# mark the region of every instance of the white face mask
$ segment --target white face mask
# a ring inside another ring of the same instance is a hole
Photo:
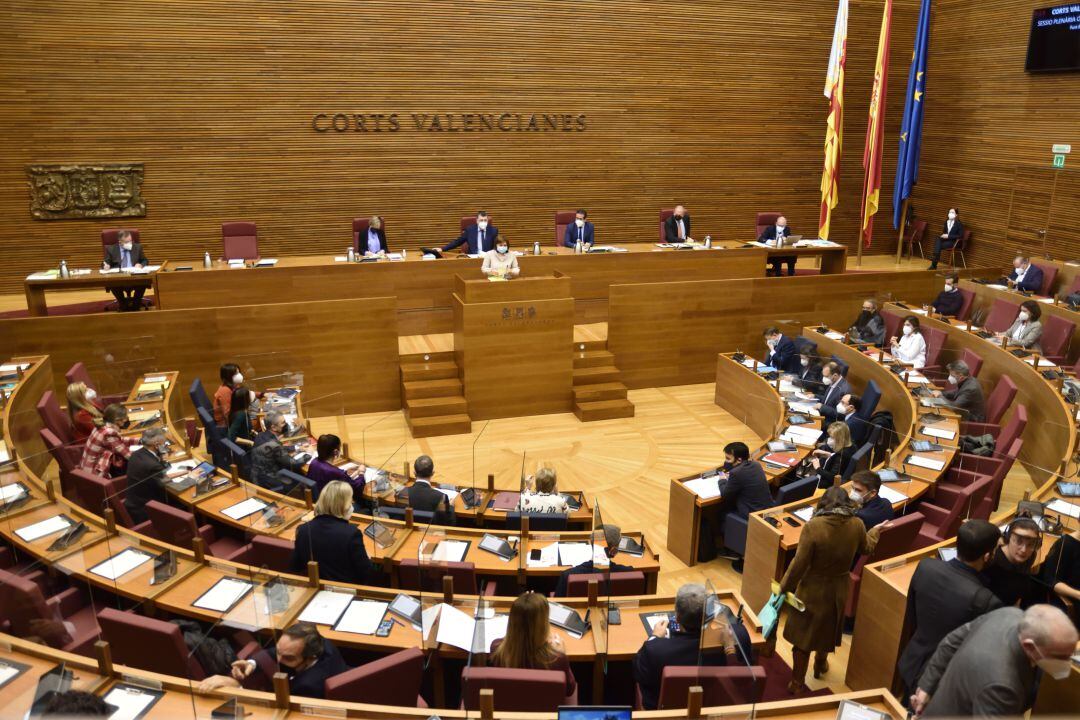
[[[777,342],[775,339],[768,339],[767,342],[768,347],[773,348],[776,346]]]
[[[948,378],[948,382],[953,385],[957,385],[960,383],[959,382],[957,377],[953,375],[949,375]]]
[[[809,360],[804,358],[802,359],[801,360],[801,366],[804,367],[808,367],[809,365]]]
[[[781,225],[777,225],[777,231],[780,233],[784,232],[785,226]]]
[[[86,388],[85,396],[88,401],[92,401],[97,398],[97,392],[92,388]]]
[[[910,335],[914,332],[913,327],[909,325],[904,325],[902,331],[905,336]]]
[[[849,493],[849,496],[852,501],[857,504],[862,504],[864,500],[864,495],[861,493],[852,489]]]
[[[486,220],[482,220],[477,222],[478,227],[483,230],[487,227],[488,223]]]
[[[823,384],[827,386],[831,385],[833,380],[831,376],[823,376],[822,380]]]
[[[953,289],[953,285],[946,283],[944,287],[945,291],[950,293]]]
[[[1021,311],[1019,314],[1019,320],[1027,322],[1030,318],[1030,314],[1026,311]]]
[[[582,219],[576,219],[575,222],[576,226],[580,228],[584,226],[586,220]]]
[[[834,438],[831,437],[827,439],[826,443],[829,448],[835,450],[836,446],[836,442]]]
[[[508,252],[508,247],[506,246],[497,246],[496,251],[501,254],[504,254]]]
[[[257,397],[255,392],[250,390],[249,395],[249,402],[253,404],[257,401]]]
[[[841,401],[836,404],[836,408],[837,412],[841,415],[846,415],[848,411],[847,406]]]
[[[125,251],[129,251],[133,249],[133,244],[129,242],[125,243],[122,243],[121,246]]]
[[[948,215],[948,219],[951,220],[955,220],[956,216],[956,212],[949,212]]]
[[[233,375],[232,380],[234,385],[239,385],[243,383],[244,378],[242,374],[239,372]]]
[[[1036,660],[1035,664],[1047,674],[1059,681],[1068,678],[1071,672],[1071,660],[1067,659],[1053,658],[1048,658],[1043,655],[1036,645],[1034,650],[1041,656]]]

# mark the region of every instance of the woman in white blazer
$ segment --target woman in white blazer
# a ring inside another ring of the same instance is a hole
[[[926,343],[920,331],[919,319],[912,314],[903,319],[902,334],[898,339],[895,335],[891,340],[890,354],[904,364],[912,365],[916,370],[925,367],[926,357]]]

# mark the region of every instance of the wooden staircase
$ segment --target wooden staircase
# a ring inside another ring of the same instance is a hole
[[[613,354],[606,350],[606,341],[593,341],[574,344],[573,394],[574,398],[573,413],[583,422],[607,419],[631,417],[635,414],[635,407],[627,398],[627,387],[620,381],[621,373],[615,365]]]
[[[405,415],[414,438],[471,433],[471,421],[453,352],[435,352],[402,356],[400,368]]]

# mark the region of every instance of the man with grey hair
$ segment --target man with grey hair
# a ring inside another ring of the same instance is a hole
[[[296,473],[301,471],[306,461],[305,457],[293,457],[281,442],[287,431],[287,425],[283,415],[278,412],[269,412],[264,419],[265,430],[256,437],[255,446],[251,451],[252,457],[252,480],[259,486],[280,492],[288,492],[294,488],[294,484],[282,481],[278,476],[280,469]]]
[[[1019,716],[1032,707],[1039,670],[1058,681],[1066,679],[1071,672],[1071,660],[1078,638],[1077,630],[1066,614],[1053,606],[1041,604],[1024,611],[1014,607],[1001,608],[986,614],[954,630],[939,645],[918,682],[918,688],[909,701],[917,716],[980,717]]]
[[[559,579],[554,592],[556,597],[566,597],[569,579],[571,575],[605,573],[624,572],[634,571],[632,567],[615,563],[613,559],[618,553],[622,536],[620,527],[610,524],[605,524],[600,527],[604,537],[604,552],[608,560],[608,565],[595,566],[593,560],[589,560],[562,572]],[[599,584],[599,593],[603,595],[609,593],[602,580]]]
[[[141,448],[132,453],[128,461],[127,482],[124,499],[124,505],[133,524],[138,524],[149,519],[145,509],[146,503],[152,500],[168,504],[168,494],[166,490],[168,463],[164,460],[168,453],[168,437],[166,431],[160,427],[144,430],[140,438]]]
[[[748,653],[749,637],[740,623],[734,628],[726,622],[720,622],[719,631],[723,652],[701,653],[700,638],[707,596],[705,587],[699,584],[684,584],[676,593],[674,619],[677,627],[672,628],[670,619],[662,619],[654,625],[650,636],[638,651],[633,661],[633,675],[640,689],[643,708],[649,710],[657,709],[663,670],[668,666],[724,665],[741,663],[737,642]]]
[[[953,388],[942,391],[935,390],[931,393],[936,397],[943,397],[948,400],[950,406],[961,410],[965,413],[963,419],[970,422],[985,422],[985,404],[983,392],[981,386],[976,378],[972,377],[970,369],[966,362],[958,360],[950,363],[946,366],[949,373],[948,379],[949,385]],[[1000,448],[1004,453],[1008,448]]]

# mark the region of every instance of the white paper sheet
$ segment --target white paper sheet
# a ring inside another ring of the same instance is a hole
[[[820,416],[819,411],[815,408],[816,403],[812,403],[800,401],[789,401],[788,404],[789,410],[794,413],[805,414],[814,417]]]
[[[988,287],[1001,290],[1007,290],[1008,286],[1007,285],[995,284],[987,284],[987,288]]]
[[[356,634],[373,635],[376,631],[390,603],[365,600],[353,600],[337,624],[334,629],[338,631]]]
[[[148,706],[155,701],[156,695],[127,687],[119,687],[111,690],[104,698],[105,702],[119,708],[109,716],[109,720],[134,720]]]
[[[167,383],[168,379],[168,376],[164,375],[145,376],[142,383]]]
[[[65,530],[71,526],[71,522],[60,515],[57,515],[52,517],[24,527],[15,531],[18,536],[26,542],[32,542],[49,535]]]
[[[1047,509],[1051,510],[1074,519],[1080,519],[1080,505],[1056,498],[1047,503]]]
[[[0,502],[5,503],[20,497],[26,492],[21,486],[14,484],[10,484],[8,485],[0,486]]]
[[[216,612],[225,612],[241,597],[253,587],[251,582],[230,578],[224,578],[192,605],[196,607]]]
[[[906,463],[914,466],[921,467],[935,471],[939,471],[943,469],[945,465],[944,461],[924,457],[916,455],[912,455],[910,459]]]
[[[929,426],[924,426],[921,431],[924,434],[933,437],[948,440],[952,440],[957,436],[955,431],[936,428]]]
[[[809,522],[813,515],[815,508],[814,506],[809,506],[798,509],[791,513],[805,522]]]
[[[421,615],[423,636],[426,641],[429,638],[431,630],[439,616],[442,608],[446,606],[444,603],[439,603],[428,608],[422,611]]]
[[[650,628],[650,633],[655,630],[656,626],[661,622],[670,619],[667,614],[659,613],[657,614],[649,615],[645,618]]]
[[[879,490],[879,496],[894,504],[907,501],[911,498],[903,493],[897,491],[888,485],[882,484]]]
[[[7,449],[6,443],[4,440],[0,440],[0,462],[9,462],[11,458],[10,454]]]
[[[7,666],[0,666],[0,686],[3,686],[7,682],[18,675],[20,671],[17,667]]]
[[[110,580],[115,580],[127,573],[152,559],[151,555],[129,548],[90,569],[90,572]]]
[[[473,618],[452,606],[443,604],[436,638],[437,642],[452,645],[468,652],[472,648],[475,625]]]
[[[563,543],[558,543],[559,559],[559,565],[573,567],[593,559],[592,547],[590,543]]]
[[[816,440],[821,434],[822,430],[819,428],[811,426],[797,425],[790,425],[784,430],[785,434],[796,436],[804,436],[811,440]]]
[[[273,266],[278,264],[278,259],[274,258],[262,258],[257,261],[257,266]]]
[[[235,520],[239,520],[261,510],[267,506],[267,503],[257,498],[249,498],[230,507],[221,510],[222,514]]]
[[[707,478],[698,478],[684,482],[684,486],[692,492],[704,499],[709,499],[719,497],[720,493],[718,479],[716,476]]]
[[[1057,366],[1055,363],[1043,357],[1038,357],[1038,367],[1043,368],[1053,367],[1056,368]]]
[[[435,489],[444,494],[448,499],[452,505],[460,493],[459,491],[447,489],[446,488],[436,487]]]
[[[463,541],[449,540],[441,540],[432,555],[432,561],[449,562],[462,562],[468,548],[468,543]]]
[[[334,256],[334,261],[337,262],[346,262],[348,261],[348,257],[346,256]]]
[[[30,367],[30,363],[10,363],[8,364],[0,364],[0,374],[12,374],[17,373],[19,369],[25,370]]]
[[[526,559],[527,567],[553,567],[558,565],[559,555],[559,543],[553,543],[541,549],[540,558],[535,560],[531,557],[532,551],[531,549],[528,557]]]
[[[493,642],[506,636],[509,616],[503,613],[489,618],[477,620],[473,635],[473,642],[472,653],[488,653]]]
[[[1036,301],[1042,303],[1048,304],[1052,304],[1054,302],[1054,298],[1052,297],[1044,297],[1042,298],[1036,298]]]
[[[354,595],[350,593],[344,593],[327,590],[320,590],[311,600],[300,614],[298,621],[327,625],[334,625],[342,615],[346,608],[354,599]]]
[[[845,335],[839,332],[831,330],[829,330],[823,334],[828,338],[837,341],[842,341],[845,339]]]
[[[930,384],[931,382],[929,378],[917,372],[909,372],[905,375],[907,383],[920,384]]]
[[[911,313],[923,316],[927,316],[927,311],[920,308],[911,308],[910,311]]]

